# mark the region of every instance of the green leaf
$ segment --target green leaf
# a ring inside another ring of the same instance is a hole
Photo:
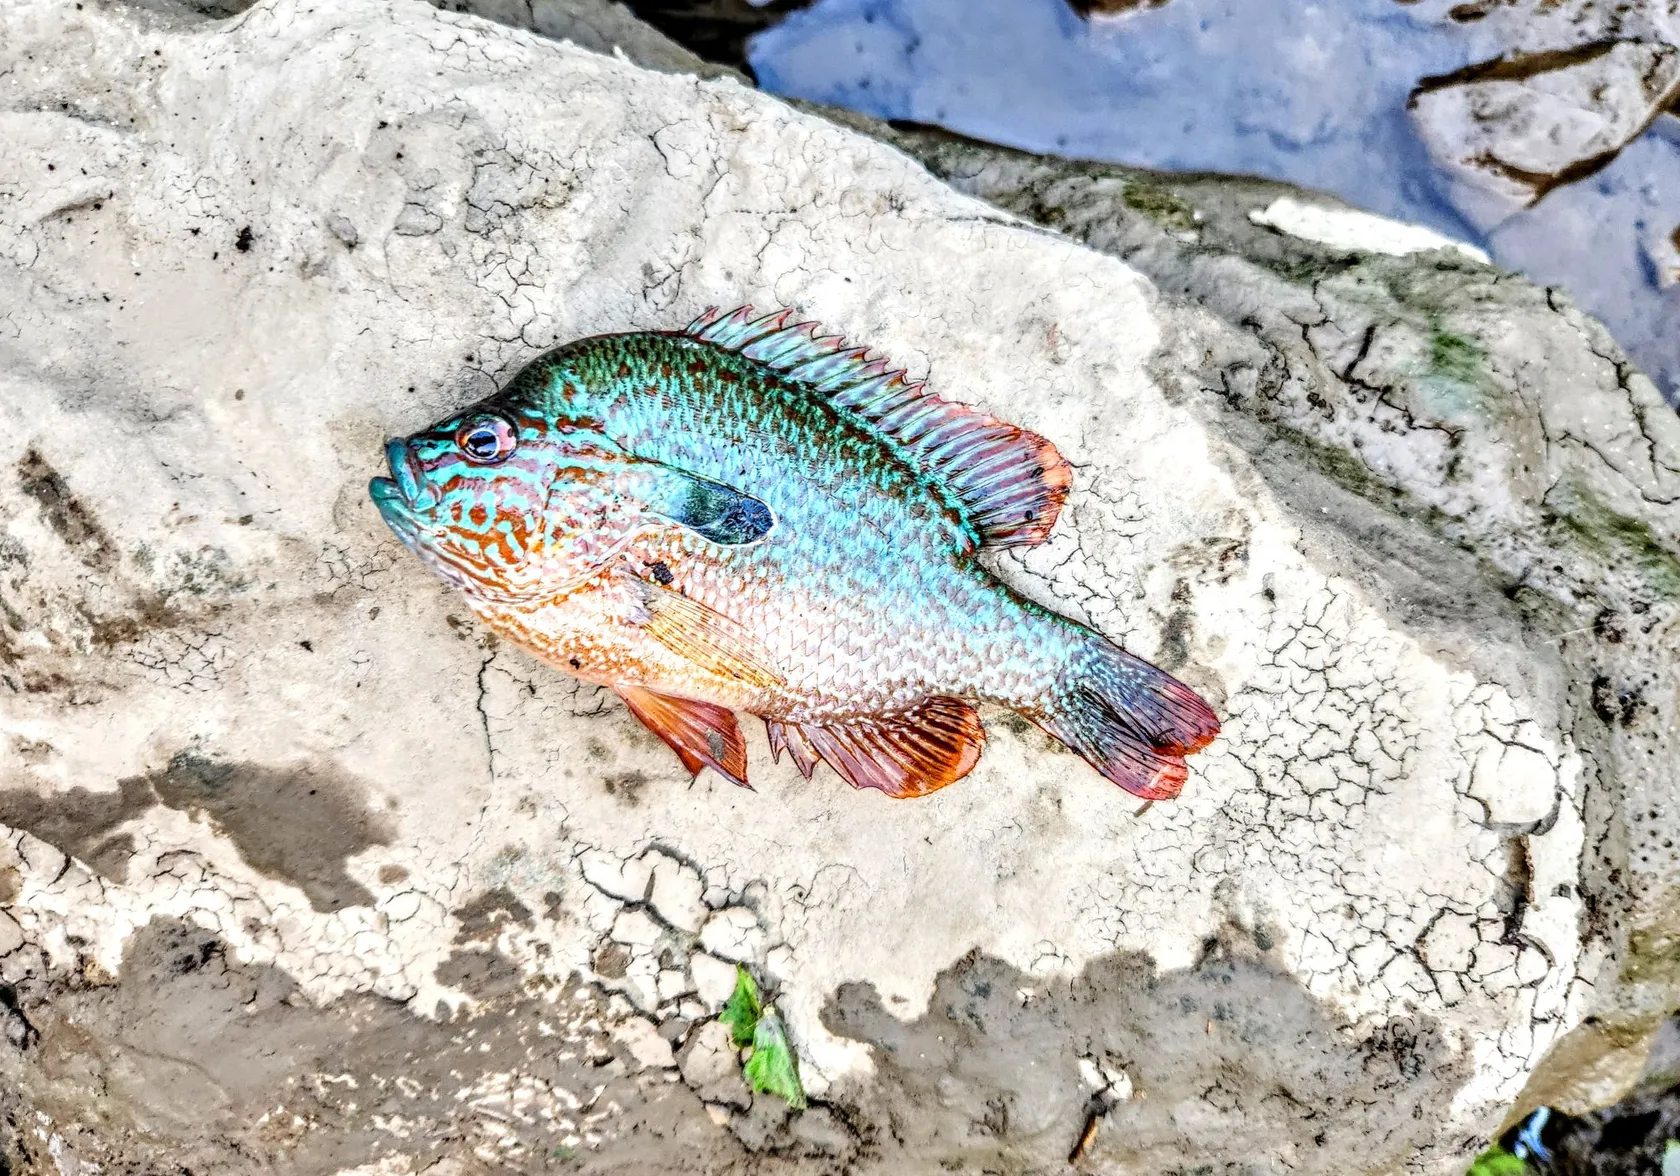
[[[749,972],[738,964],[736,986],[719,1016],[719,1022],[730,1028],[732,1042],[738,1048],[753,1044],[761,1012],[759,989]]]
[[[1496,1144],[1479,1155],[1470,1167],[1468,1176],[1525,1176],[1529,1171],[1528,1164],[1522,1159]]]
[[[744,1068],[744,1075],[753,1091],[774,1094],[783,1097],[792,1109],[801,1110],[806,1108],[807,1102],[798,1071],[797,1059],[788,1043],[783,1022],[772,1006],[764,1010],[758,1022],[753,1038],[753,1052]]]
[[[1662,1160],[1661,1171],[1661,1176],[1680,1176],[1680,1139],[1669,1139],[1666,1144]]]

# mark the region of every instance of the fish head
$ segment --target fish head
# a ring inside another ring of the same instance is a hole
[[[392,533],[438,575],[470,596],[500,602],[518,602],[554,593],[556,584],[557,519],[549,509],[559,469],[580,446],[576,433],[525,405],[492,399],[441,421],[418,434],[388,441],[384,450],[390,476],[373,478],[369,493]]]

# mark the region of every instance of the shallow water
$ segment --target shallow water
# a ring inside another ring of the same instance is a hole
[[[1062,0],[819,0],[753,39],[750,63],[764,89],[888,117],[937,124],[982,139],[1033,150],[1158,168],[1252,173],[1326,191],[1373,211],[1428,225],[1485,247],[1499,264],[1569,290],[1579,304],[1598,316],[1672,400],[1680,398],[1680,286],[1658,287],[1663,250],[1680,225],[1680,119],[1668,114],[1601,171],[1555,192],[1483,235],[1447,203],[1445,182],[1409,123],[1405,103],[1417,81],[1493,57],[1505,47],[1496,30],[1448,18],[1454,0],[1346,0],[1317,4],[1286,0],[1177,0],[1115,18],[1081,21]]]

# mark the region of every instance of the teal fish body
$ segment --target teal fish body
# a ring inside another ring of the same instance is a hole
[[[1038,543],[1049,533],[1070,484],[1070,468],[1047,440],[926,391],[880,361],[783,314],[755,318],[746,310],[703,317],[684,331],[599,336],[560,347],[529,364],[495,397],[387,449],[392,478],[375,480],[370,492],[398,537],[455,586],[489,625],[565,671],[612,687],[694,772],[707,765],[745,784],[745,750],[732,711],[763,717],[775,755],[786,749],[806,776],[823,760],[852,784],[902,796],[924,795],[969,772],[984,740],[975,703],[1001,703],[1038,723],[1123,787],[1149,799],[1176,795],[1188,775],[1184,757],[1215,737],[1218,720],[1194,692],[1083,626],[1027,601],[992,576],[977,557],[980,549]]]

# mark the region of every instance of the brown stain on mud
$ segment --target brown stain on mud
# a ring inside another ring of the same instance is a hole
[[[456,943],[494,940],[504,925],[510,923],[529,926],[534,919],[531,910],[506,887],[502,885],[475,896],[453,911],[459,922]]]
[[[114,881],[123,879],[136,846],[128,834],[111,835],[114,828],[158,803],[207,821],[233,844],[243,860],[259,873],[299,886],[315,909],[328,912],[373,902],[373,895],[346,872],[346,859],[372,846],[389,844],[396,828],[390,816],[368,809],[366,784],[334,765],[315,761],[279,767],[209,758],[193,751],[181,751],[155,772],[120,780],[114,793],[75,789],[44,796],[26,788],[0,789],[0,823],[23,829],[73,855]]]
[[[316,910],[333,911],[352,905],[372,905],[373,895],[345,871],[346,859],[374,845],[389,845],[396,829],[390,816],[367,807],[368,788],[362,781],[334,765],[318,761],[283,767],[210,759],[193,752],[178,752],[165,768],[146,777],[162,804],[204,817],[236,846],[245,862],[262,874],[298,885]]]
[[[109,571],[117,562],[119,554],[116,545],[94,516],[72,492],[65,480],[36,447],[31,446],[17,464],[16,471],[21,491],[37,503],[47,524],[87,567],[97,571]]]
[[[642,802],[642,791],[650,782],[648,776],[640,770],[630,770],[624,772],[605,775],[602,780],[602,787],[608,795],[625,806],[632,808],[639,807]]]
[[[56,584],[26,589],[30,557],[20,544],[0,536],[0,570],[19,569],[10,582],[11,600],[0,595],[0,686],[24,693],[51,695],[71,706],[90,705],[125,687],[112,659],[87,659],[87,647],[44,618],[65,607],[78,614],[93,652],[107,655],[143,641],[152,634],[189,629],[205,632],[211,619],[235,607],[226,597],[244,591],[250,583],[234,569],[225,549],[206,546],[194,551],[171,551],[161,560],[146,542],[125,553],[86,502],[73,491],[70,481],[33,445],[13,467],[21,493],[34,502],[45,524],[78,562],[97,575],[97,589],[77,591]],[[11,635],[33,630],[45,636],[46,644],[18,642]]]
[[[155,794],[143,778],[120,780],[117,791],[102,792],[77,788],[44,796],[29,788],[0,789],[0,824],[22,829],[86,863],[103,876],[114,881],[125,880],[128,860],[136,850],[131,835],[111,833],[117,826],[141,814],[157,802]]]

